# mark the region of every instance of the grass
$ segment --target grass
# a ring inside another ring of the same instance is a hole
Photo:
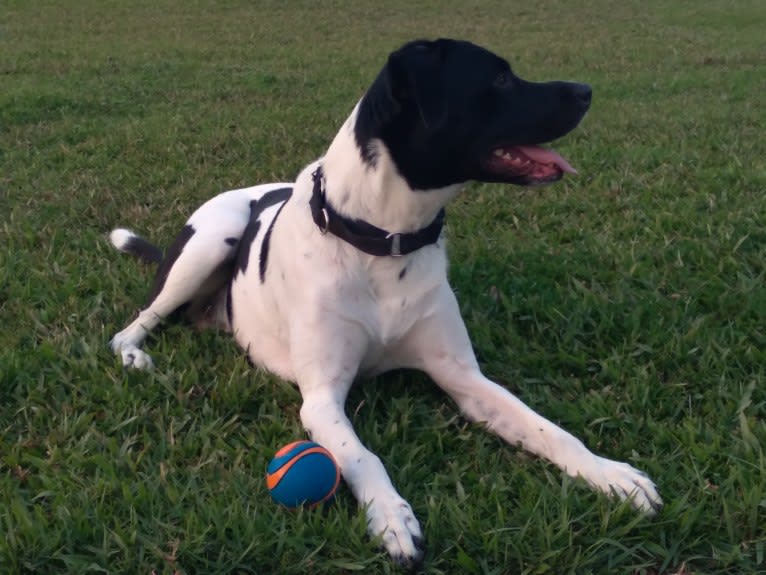
[[[582,128],[558,145],[582,174],[550,188],[530,191],[472,184],[448,212],[452,281],[485,372],[606,456],[629,461],[651,473],[667,504],[656,519],[644,518],[459,419],[454,406],[422,374],[395,373],[354,389],[347,408],[363,441],[378,453],[423,523],[428,543],[425,573],[570,573],[689,574],[766,572],[766,155],[764,91],[766,5],[758,0],[685,2],[581,0],[513,5],[503,2],[153,2],[8,0],[0,8],[0,479],[0,573],[388,573],[398,571],[366,536],[363,515],[346,489],[326,512],[288,512],[270,503],[262,477],[277,446],[301,437],[298,394],[289,384],[250,368],[227,336],[170,325],[148,344],[158,366],[153,374],[125,373],[105,345],[146,296],[152,271],[114,253],[105,242],[108,229],[128,223],[166,244],[199,202],[226,188],[289,178],[322,152],[391,49],[414,37],[453,36],[470,39],[510,57],[518,74],[535,79],[570,77],[592,83],[595,103]]]

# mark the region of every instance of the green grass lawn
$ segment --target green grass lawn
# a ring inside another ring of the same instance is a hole
[[[398,570],[365,534],[365,518],[346,488],[326,512],[291,512],[271,503],[264,482],[265,465],[279,445],[303,437],[298,414],[300,395],[291,385],[250,367],[229,337],[170,324],[148,343],[157,368],[150,374],[124,372],[106,343],[133,315],[147,293],[153,271],[113,252],[105,238],[111,227],[127,224],[166,244],[200,202],[227,188],[289,179],[324,150],[391,50],[412,37],[455,36],[482,44],[509,58],[518,74],[531,79],[575,79],[593,84],[595,103],[580,129],[557,145],[581,174],[549,188],[532,190],[472,184],[448,211],[452,280],[484,371],[601,454],[645,469],[657,483],[667,506],[649,520],[461,420],[453,404],[420,373],[395,373],[354,389],[346,407],[363,441],[382,458],[401,493],[411,502],[427,534],[426,573],[766,574],[766,4],[762,0],[509,2],[324,2],[298,1],[153,2],[7,0],[0,5],[0,573],[260,573],[390,573]]]

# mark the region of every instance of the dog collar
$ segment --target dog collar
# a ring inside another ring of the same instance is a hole
[[[445,209],[440,210],[435,219],[426,227],[411,233],[395,233],[384,230],[362,220],[350,219],[336,212],[327,201],[324,186],[324,175],[320,165],[312,174],[314,184],[310,205],[313,219],[323,235],[329,232],[364,252],[376,256],[403,256],[436,242],[440,236],[445,217]]]

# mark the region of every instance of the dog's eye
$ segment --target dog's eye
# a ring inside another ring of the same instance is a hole
[[[511,74],[506,71],[500,73],[496,76],[494,80],[493,85],[498,88],[506,88],[510,87],[511,83]]]

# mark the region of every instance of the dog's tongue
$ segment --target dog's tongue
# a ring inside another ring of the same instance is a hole
[[[577,171],[559,154],[553,150],[536,146],[516,146],[520,151],[530,159],[537,163],[544,164],[554,164],[560,168],[563,172],[568,173],[577,174]]]

